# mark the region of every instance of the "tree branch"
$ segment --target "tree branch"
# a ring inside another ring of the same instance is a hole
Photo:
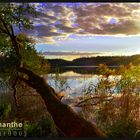
[[[9,35],[9,33],[1,27],[0,26],[1,33],[5,33],[5,34]]]
[[[83,106],[81,104],[93,99],[101,99],[101,100],[109,97],[113,97],[111,95],[109,96],[94,96],[84,100],[76,104],[77,108],[79,106]],[[93,105],[94,105],[94,104],[93,103]]]
[[[11,34],[5,22],[1,16],[0,15],[0,20],[2,23],[9,36],[11,36]]]
[[[16,36],[14,34],[13,26],[11,25],[10,25],[12,36]]]
[[[95,103],[85,104],[82,105],[78,104],[74,106],[76,107],[81,107],[94,106],[99,104],[100,103],[107,101],[111,101],[113,99],[106,99],[102,100],[99,100],[99,101]]]

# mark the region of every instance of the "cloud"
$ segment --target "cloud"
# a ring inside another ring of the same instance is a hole
[[[28,34],[32,35],[38,39],[35,40],[38,40],[40,42],[44,41],[47,38],[51,39],[53,43],[55,39],[57,40],[68,37],[70,35],[68,34],[74,33],[78,31],[78,29],[77,27],[73,27],[74,21],[73,22],[74,16],[75,16],[72,8],[68,8],[67,6],[60,4],[48,3],[39,4],[37,5],[36,6],[39,13],[37,18],[35,19],[33,19],[34,25],[34,30],[31,30],[27,32]]]
[[[40,3],[38,5],[36,4],[39,13],[38,17],[34,20],[34,26],[35,26],[34,30],[27,32],[35,37],[39,39],[36,39],[41,41],[49,42],[53,42],[54,44],[55,40],[57,40],[66,39],[72,35],[82,36],[91,35],[89,36],[101,35],[103,36],[108,35],[112,36],[121,35],[125,36],[132,35],[139,35],[140,33],[140,4],[136,3],[75,3]]]
[[[53,26],[52,26],[39,25],[35,27],[35,31],[37,31],[37,36],[42,37],[48,37],[62,35],[56,31],[58,30]]]
[[[55,40],[51,37],[43,37],[44,41],[42,40],[44,42],[48,44],[52,44],[54,41]]]
[[[140,9],[140,5],[132,4],[118,4],[110,3],[112,4],[91,5],[85,6],[87,5],[82,6],[79,8],[75,9],[75,12],[77,16],[77,20],[76,21],[81,29],[80,31],[79,29],[79,34],[83,34],[100,35],[115,35],[119,34],[128,35],[135,35],[140,33],[140,19],[138,15],[134,14],[134,10],[135,12],[139,10],[140,10]],[[113,25],[110,21],[113,17],[116,22],[116,24],[114,21]],[[140,11],[139,11],[139,15],[140,13]]]
[[[59,24],[55,26],[55,27],[64,32],[69,33],[75,33],[78,29],[79,28],[75,28],[67,26],[63,24]]]
[[[38,42],[38,44],[51,44],[55,43],[55,41],[53,37],[35,37],[36,42]]]

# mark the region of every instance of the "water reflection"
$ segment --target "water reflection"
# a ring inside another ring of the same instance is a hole
[[[72,71],[68,71],[70,72],[67,72],[59,74],[49,74],[46,78],[47,82],[57,91],[55,92],[62,92],[64,93],[64,97],[62,101],[67,104],[72,104],[78,100],[80,96],[81,97],[84,97],[85,91],[85,90],[89,88],[89,85],[93,84],[92,85],[92,90],[94,90],[94,89],[100,80],[103,79],[102,75],[92,74],[80,74]],[[109,81],[118,80],[120,79],[120,76],[109,76]],[[67,85],[71,88],[64,88],[63,92],[58,87],[62,88],[62,85],[61,84],[64,79],[65,81],[65,85],[63,85],[63,86]],[[114,90],[115,93],[115,91],[113,87],[111,90]]]
[[[88,87],[89,83],[92,81],[94,81],[95,85],[98,81],[98,75],[84,74],[79,74],[72,71],[68,71],[70,72],[64,72],[66,73],[59,74],[59,79],[57,78],[56,80],[55,76],[56,78],[56,74],[49,74],[47,78],[48,83],[55,89],[58,89],[55,87],[55,83],[57,79],[58,81],[57,80],[58,84],[60,84],[62,79],[66,79],[67,81],[68,86],[69,84],[70,89],[66,89],[65,92],[65,97],[70,97],[68,98],[77,97],[83,95],[83,89],[87,87]],[[59,92],[58,90],[55,92]]]

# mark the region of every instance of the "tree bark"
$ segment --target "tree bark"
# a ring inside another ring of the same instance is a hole
[[[19,68],[18,70],[23,73],[27,75],[28,75],[28,79],[20,78],[26,83],[37,91],[41,96],[45,103],[47,107],[47,109],[52,116],[56,125],[66,136],[71,137],[106,137],[106,135],[98,129],[92,124],[84,119],[78,116],[69,106],[64,104],[59,100],[55,94],[55,93],[54,89],[47,84],[44,79],[40,77],[31,71],[24,68]]]
[[[23,65],[23,56],[22,51],[23,51],[20,45],[19,46],[16,40],[16,37],[13,35],[10,36],[12,42],[12,46],[14,46],[18,60],[17,67],[21,67],[22,69]]]

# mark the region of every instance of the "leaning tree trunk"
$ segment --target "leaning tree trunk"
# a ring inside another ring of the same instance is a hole
[[[16,36],[12,35],[11,36],[12,45],[13,45],[16,52],[16,53],[18,60],[17,59],[18,63],[17,61],[17,67],[18,67],[22,68],[23,66],[23,62],[24,64],[23,59],[23,50],[22,46],[17,43]]]
[[[20,78],[30,86],[35,89],[40,94],[46,105],[47,109],[52,116],[54,121],[56,125],[66,136],[71,137],[106,137],[104,133],[97,129],[94,125],[82,118],[77,115],[69,106],[62,103],[61,102],[57,97],[55,94],[55,93],[54,89],[47,84],[44,79],[35,74],[31,71],[24,68],[23,67],[23,61],[21,52],[20,47],[16,41],[16,40],[14,37],[12,40],[13,45],[16,49],[16,53],[19,59],[19,61],[17,67],[18,71],[23,73],[27,75],[28,77],[28,79],[23,78]]]
[[[55,93],[54,89],[47,84],[44,79],[35,74],[31,71],[24,68],[23,67],[23,59],[22,50],[21,46],[17,43],[16,36],[14,36],[13,30],[11,27],[12,31],[12,34],[9,35],[11,39],[12,44],[15,49],[17,57],[19,58],[18,60],[17,69],[18,71],[23,73],[27,75],[28,77],[28,79],[22,78],[24,77],[18,77],[25,82],[30,86],[36,90],[41,96],[45,103],[47,107],[47,109],[52,116],[54,121],[56,125],[66,136],[73,137],[106,137],[104,133],[97,129],[94,125],[82,118],[77,115],[69,106],[62,103],[61,102],[57,97],[55,94]],[[15,82],[15,84],[14,87],[16,84]]]
[[[52,116],[57,127],[67,136],[72,137],[105,137],[105,135],[101,132],[92,124],[84,119],[80,117],[74,112],[72,110],[69,106],[65,105],[59,101],[59,99],[54,95],[55,91],[47,84],[46,83],[44,79],[33,73],[33,72],[23,68],[23,60],[22,49],[17,42],[16,37],[14,34],[14,31],[12,25],[9,25],[9,27],[0,15],[0,22],[2,23],[3,27],[1,31],[10,37],[12,45],[14,48],[16,52],[16,54],[18,58],[17,69],[21,72],[28,75],[28,80],[24,78],[20,78],[24,81],[29,85],[35,89],[37,90],[37,91],[41,96],[43,100],[44,100],[48,110]],[[15,84],[12,86],[15,86],[16,85],[16,81]],[[4,31],[3,29],[4,27]]]
[[[28,76],[28,79],[20,78],[30,86],[34,88],[41,96],[45,103],[47,107],[47,109],[52,116],[54,121],[56,125],[66,136],[71,137],[106,137],[104,133],[97,129],[94,125],[82,118],[77,115],[69,106],[64,104],[59,100],[55,94],[55,93],[54,89],[47,84],[44,79],[35,74],[31,71],[24,68],[19,68],[18,70]]]

